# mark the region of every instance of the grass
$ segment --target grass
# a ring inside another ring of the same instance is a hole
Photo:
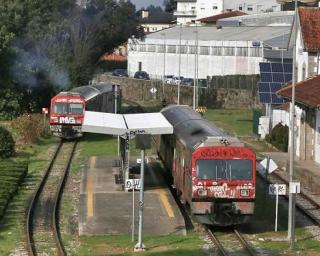
[[[134,253],[133,249],[135,245],[131,240],[131,236],[127,235],[107,236],[84,236],[80,238],[81,245],[75,255],[115,255],[129,256],[134,255],[166,256],[185,255],[183,256],[207,255],[202,248],[203,242],[196,233],[192,233],[186,236],[169,235],[167,236],[144,236],[144,244],[148,246],[146,252],[140,253]]]
[[[252,136],[252,128],[253,116],[252,110],[248,109],[208,109],[204,116],[208,120],[215,123],[219,127],[233,135],[244,136]]]
[[[57,141],[57,139],[52,137],[39,140],[37,144],[26,146],[23,150],[19,151],[15,157],[9,161],[22,162],[28,161],[28,173],[20,187],[15,193],[13,198],[8,207],[5,215],[0,225],[0,255],[8,255],[14,251],[18,247],[23,247],[22,241],[24,240],[24,233],[25,213],[29,199],[37,185],[40,179],[54,149]]]

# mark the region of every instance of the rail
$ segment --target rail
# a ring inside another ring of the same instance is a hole
[[[62,149],[64,142],[60,141],[53,155],[49,164],[46,169],[44,174],[39,184],[30,201],[28,208],[26,219],[26,248],[28,255],[33,256],[37,254],[37,249],[35,244],[34,233],[35,217],[36,213],[35,210],[42,194],[46,193],[45,187],[48,181],[48,179],[52,171],[58,156]],[[56,249],[59,256],[66,255],[62,243],[59,233],[58,224],[58,218],[57,213],[61,196],[67,176],[68,172],[72,159],[76,146],[77,142],[73,142],[70,154],[68,156],[60,181],[56,187],[55,192],[56,192],[53,197],[53,205],[51,215],[51,220],[48,221],[52,223],[52,225],[47,225],[46,229],[47,228],[51,228],[51,232],[53,236]]]

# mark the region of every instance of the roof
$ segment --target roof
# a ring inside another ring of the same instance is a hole
[[[199,113],[196,112],[188,106],[183,106],[173,105],[163,109],[161,112],[163,114],[173,127],[175,136],[189,149],[193,150],[199,146],[199,143],[205,142],[208,138],[215,137],[231,137],[222,130],[202,117]]]
[[[299,7],[299,18],[304,44],[305,49],[312,51],[315,50],[319,50],[320,48],[320,8],[303,7]]]
[[[212,26],[181,26],[181,30],[182,40],[195,40],[195,31],[198,31],[198,37],[199,41],[256,41],[254,40],[264,41],[269,40],[274,38],[278,38],[282,39],[283,35],[286,35],[290,33],[290,26],[282,26],[274,27],[268,26],[260,27],[223,27],[222,29],[218,29]],[[165,37],[168,43],[168,40],[179,40],[180,26],[174,26],[174,27],[150,34],[145,37],[145,42],[148,43],[153,40],[161,40],[162,43]]]
[[[233,17],[237,16],[241,16],[246,15],[246,13],[239,11],[229,11],[231,12],[227,12],[220,14],[203,18],[196,20],[205,23],[215,23],[219,20],[225,18]]]
[[[101,94],[107,93],[108,92],[112,92],[114,84],[110,83],[101,83],[103,84],[98,84],[83,86],[74,88],[69,92],[74,92],[78,93],[87,101]]]
[[[127,136],[131,136],[138,134],[150,134],[154,135],[161,134],[173,134],[173,128],[171,125],[161,113],[132,114],[115,114],[89,111],[85,111],[84,120],[82,127],[82,132],[87,132],[105,134],[122,136],[123,137]]]
[[[312,108],[316,108],[320,106],[320,75],[314,77],[300,82],[296,84],[295,90],[296,98],[296,102],[308,107]],[[292,84],[289,84],[289,85],[281,89],[276,93],[284,98],[291,99],[292,95]]]
[[[141,23],[139,24],[171,24],[175,19],[173,15],[174,14],[164,12],[158,13],[160,12],[153,12],[155,13],[150,13],[148,17],[144,18],[140,18],[139,22]]]
[[[101,58],[100,60],[105,61],[127,61],[127,56],[123,56],[115,53],[110,53],[112,54],[104,54]]]
[[[255,14],[250,14],[241,16],[237,16],[221,19],[217,22],[217,25],[226,26],[291,26],[293,21],[294,13],[293,11],[282,11],[278,12],[271,12]]]

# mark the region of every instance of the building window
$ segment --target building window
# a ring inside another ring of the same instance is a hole
[[[247,9],[247,11],[253,11],[253,7],[252,6],[248,6]]]
[[[239,10],[241,11],[243,9],[242,6],[239,6]]]
[[[258,47],[254,47],[250,48],[250,57],[262,57],[262,48]]]
[[[155,52],[156,50],[156,45],[148,45],[147,47],[147,51],[150,52]]]
[[[139,51],[142,52],[146,52],[147,50],[147,49],[146,45],[142,44],[140,45],[139,46]]]
[[[182,46],[181,44],[180,48],[178,45],[178,49],[177,53],[179,53],[179,49],[180,49],[180,53],[183,54],[187,54],[187,48],[188,50],[187,46]]]
[[[248,48],[246,47],[238,47],[237,50],[237,56],[248,56]]]
[[[163,45],[158,45],[157,49],[157,53],[164,53],[165,46]]]
[[[176,53],[176,46],[174,45],[168,45],[167,48],[167,52],[170,53]]]
[[[221,47],[216,46],[212,47],[212,55],[218,56],[222,56],[222,47]]]
[[[194,46],[189,46],[189,50],[188,53],[191,54],[195,54],[196,52],[196,47]]]
[[[201,46],[200,49],[200,55],[209,55],[209,47],[205,46]]]
[[[235,48],[233,47],[224,47],[224,56],[234,56],[235,54]]]
[[[218,8],[218,6],[213,6],[213,10],[217,10]]]

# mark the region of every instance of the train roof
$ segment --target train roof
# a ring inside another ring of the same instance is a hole
[[[194,150],[203,143],[207,141],[209,142],[212,138],[228,138],[232,137],[212,123],[205,119],[198,113],[188,106],[182,106],[174,105],[164,108],[161,112],[167,119],[174,128],[174,133],[181,142],[189,149]]]
[[[114,85],[113,83],[98,83],[100,84],[96,84],[84,86],[74,88],[69,92],[78,93],[86,100],[84,101],[88,101],[93,98],[101,94],[107,93],[113,91]]]

